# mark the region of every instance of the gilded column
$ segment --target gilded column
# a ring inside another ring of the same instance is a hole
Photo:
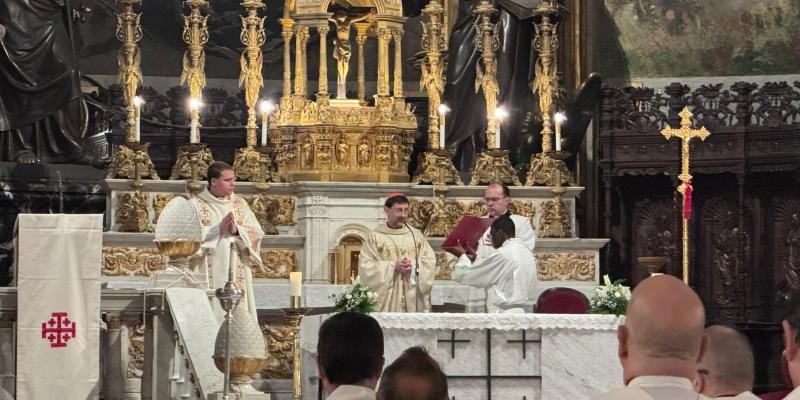
[[[403,30],[399,28],[392,30],[392,35],[394,42],[395,57],[394,62],[394,82],[393,86],[394,92],[393,94],[395,98],[403,98],[404,96],[402,74],[402,46],[401,41]]]
[[[282,37],[284,41],[283,64],[283,96],[287,97],[292,94],[291,71],[291,42],[293,35],[293,29],[294,21],[290,18],[281,18],[280,22],[282,26]]]
[[[320,36],[319,77],[319,84],[318,97],[324,97],[328,96],[328,83],[327,60],[327,36],[329,29],[328,21],[326,21],[321,23],[317,28]]]
[[[366,101],[364,58],[364,49],[367,39],[367,30],[370,26],[367,24],[359,24],[355,24],[357,31],[357,35],[356,39],[358,50],[357,60],[358,68],[357,75],[358,73],[358,100],[362,103]]]
[[[388,65],[389,61],[388,56],[388,45],[392,35],[391,30],[385,27],[378,28],[378,49],[377,94],[381,97],[389,97],[389,86]]]
[[[306,70],[305,49],[308,38],[308,27],[301,25],[294,25],[295,41],[295,95],[305,97],[307,92],[306,87]]]
[[[241,70],[239,85],[244,87],[245,95],[245,102],[248,108],[247,133],[247,147],[256,146],[257,115],[256,106],[263,83],[262,67],[263,59],[261,48],[266,38],[264,26],[265,17],[258,17],[258,9],[266,7],[261,0],[246,0],[241,3],[248,15],[242,18],[242,30],[240,38],[245,48],[240,60]]]

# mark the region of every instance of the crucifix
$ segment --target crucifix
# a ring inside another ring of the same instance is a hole
[[[678,177],[681,182],[676,189],[683,196],[682,226],[683,280],[688,286],[689,255],[688,250],[688,222],[691,217],[691,201],[693,188],[691,182],[692,177],[689,172],[690,154],[690,141],[694,138],[700,138],[703,142],[711,133],[704,127],[697,129],[692,129],[691,119],[693,115],[688,109],[688,107],[684,107],[679,116],[681,117],[680,128],[677,129],[669,127],[663,129],[661,133],[667,141],[672,137],[680,138],[682,147],[681,156],[681,172]]]

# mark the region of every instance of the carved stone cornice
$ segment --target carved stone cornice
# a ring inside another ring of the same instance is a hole
[[[595,261],[596,253],[584,252],[586,253],[535,253],[534,257],[537,263],[537,273],[539,281],[591,281],[595,280],[597,267]]]
[[[136,275],[143,276],[148,276],[156,271],[163,270],[166,266],[167,258],[159,253],[158,249],[154,247],[149,248],[145,247],[104,247],[102,256],[101,271],[104,276]]]
[[[252,273],[254,278],[285,279],[289,279],[289,272],[298,271],[298,254],[296,250],[278,249],[263,249],[260,254],[263,266],[266,271],[262,273],[256,266],[251,266]]]

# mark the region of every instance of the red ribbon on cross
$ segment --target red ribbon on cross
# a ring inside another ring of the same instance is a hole
[[[691,219],[692,215],[692,194],[693,188],[690,180],[684,183],[683,204],[683,219]]]

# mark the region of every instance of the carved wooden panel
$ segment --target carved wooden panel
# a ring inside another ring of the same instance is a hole
[[[773,210],[775,211],[773,230],[772,252],[775,256],[772,267],[777,288],[782,295],[787,295],[791,292],[800,289],[800,198],[784,196],[775,199]]]
[[[672,198],[663,198],[655,200],[646,199],[635,202],[632,214],[631,243],[632,243],[631,256],[633,267],[631,279],[634,284],[650,275],[639,266],[637,261],[638,257],[659,256],[668,258],[665,272],[674,273],[680,268],[681,230],[678,224],[677,211]]]

